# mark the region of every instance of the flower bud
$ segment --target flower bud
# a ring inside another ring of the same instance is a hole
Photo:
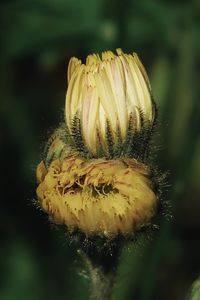
[[[73,57],[70,61],[68,69],[68,88],[66,97],[65,118],[69,130],[73,135],[74,124],[78,118],[80,121],[80,126],[85,145],[89,151],[94,157],[98,156],[102,152],[105,157],[109,151],[110,143],[114,149],[121,149],[127,138],[134,140],[136,135],[142,131],[144,124],[148,128],[152,128],[155,116],[155,107],[151,95],[151,87],[145,70],[136,53],[132,55],[124,54],[121,49],[117,49],[117,56],[110,51],[102,53],[102,60],[97,54],[89,55],[86,60],[86,64],[84,64],[78,59]]]

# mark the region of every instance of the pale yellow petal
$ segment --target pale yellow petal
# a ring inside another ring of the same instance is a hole
[[[93,54],[92,55],[88,55],[86,59],[86,65],[89,66],[94,65],[92,64],[97,64],[101,61],[99,55]]]
[[[117,120],[116,117],[116,107],[113,93],[110,85],[109,80],[106,74],[105,69],[102,69],[99,74],[95,74],[96,85],[97,87],[100,99],[100,101],[106,114],[107,119],[108,119],[114,131],[115,128],[116,129]]]
[[[144,115],[147,119],[152,120],[152,102],[150,92],[145,80],[137,64],[134,59],[132,60],[130,60],[130,67],[132,72],[135,76],[135,81],[139,96],[140,101],[140,105],[142,112],[143,110]]]
[[[77,67],[81,65],[81,60],[77,59],[76,57],[72,57],[69,62],[68,67],[68,77],[67,75],[68,79],[68,85],[70,81],[70,80],[72,76],[72,75],[76,69]]]
[[[84,84],[84,67],[82,64],[80,67],[76,69],[71,78],[69,84],[66,97],[65,110],[65,115],[68,127],[69,127],[70,130],[71,124],[71,123],[73,119],[77,113],[81,105],[80,101],[82,92],[82,88]]]
[[[134,51],[133,56],[141,72],[144,77],[150,91],[151,91],[151,87],[148,76],[143,64],[142,63],[139,58],[137,54],[136,54]]]
[[[105,111],[101,102],[99,100],[99,109],[97,123],[97,127],[100,140],[100,142],[103,144],[101,145],[105,144],[106,136],[106,115]]]
[[[110,60],[115,58],[115,54],[111,51],[106,51],[102,53],[102,61],[106,61],[106,60],[110,61]]]
[[[128,119],[126,106],[126,102],[124,84],[124,77],[122,73],[122,70],[120,70],[121,64],[121,62],[116,59],[109,62],[107,62],[105,68],[106,73],[109,80],[112,91],[112,93],[114,97],[117,114],[116,117],[119,123],[119,127],[121,132],[122,138],[125,138],[128,124]]]
[[[117,48],[116,51],[118,56],[125,54],[124,53],[121,48]]]
[[[96,154],[96,125],[97,115],[99,107],[99,101],[97,92],[96,88],[85,86],[83,90],[82,99],[82,113],[81,120],[82,130],[85,141],[86,144],[91,151],[92,153]]]
[[[124,71],[125,80],[126,86],[125,85],[126,91],[126,95],[127,107],[129,111],[129,114],[134,108],[134,106],[139,106],[140,102],[139,101],[139,97],[135,82],[134,77],[131,71],[129,66],[129,62],[125,56],[126,55],[121,56],[119,56],[119,57],[122,63]]]

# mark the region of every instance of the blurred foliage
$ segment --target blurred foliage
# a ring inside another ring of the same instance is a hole
[[[188,299],[193,300],[198,300],[200,297],[200,279],[197,280],[193,283],[190,295]]]
[[[47,218],[33,206],[32,201],[35,196],[35,167],[41,156],[41,151],[50,131],[57,126],[63,115],[64,102],[66,89],[66,69],[69,58],[74,55],[84,59],[86,54],[119,47],[128,52],[136,51],[144,63],[150,76],[154,97],[159,107],[159,115],[158,128],[154,144],[156,154],[155,163],[164,171],[169,170],[168,183],[163,198],[169,203],[166,215],[155,221],[161,228],[150,235],[143,236],[136,244],[129,244],[123,253],[113,299],[127,299],[149,300],[154,299],[173,300],[184,299],[193,281],[200,274],[200,188],[199,184],[200,172],[200,105],[199,101],[200,87],[199,83],[200,71],[200,4],[198,0],[187,1],[147,0],[139,1],[123,0],[81,0],[2,0],[0,5],[1,25],[1,66],[0,70],[1,88],[0,112],[1,120],[0,150],[3,168],[1,182],[3,192],[0,213],[2,238],[0,263],[1,269],[0,300],[47,299],[88,299],[88,280],[84,273],[84,268],[74,246],[70,244],[63,234],[63,229],[50,228]]]

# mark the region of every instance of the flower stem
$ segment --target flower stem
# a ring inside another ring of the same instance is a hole
[[[105,299],[106,300],[111,299],[112,292],[115,278],[116,271],[114,268],[109,270],[105,270],[104,266],[98,265],[94,265],[89,259],[88,261],[88,265],[90,274],[90,299],[93,300],[101,300]]]
[[[110,300],[111,298],[116,275],[119,258],[120,252],[120,247],[115,245],[115,248],[108,252],[104,250],[100,251],[96,249],[91,249],[94,251],[89,251],[82,253],[85,259],[87,265],[89,278],[90,278],[90,300]]]

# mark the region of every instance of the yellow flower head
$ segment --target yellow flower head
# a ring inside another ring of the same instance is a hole
[[[158,199],[151,179],[152,171],[146,164],[149,151],[149,143],[155,119],[155,105],[152,100],[150,84],[145,70],[137,55],[124,54],[119,48],[116,55],[109,51],[102,53],[102,59],[97,55],[89,55],[86,60],[86,65],[76,58],[71,58],[68,69],[68,88],[66,97],[65,118],[66,124],[56,130],[48,142],[45,158],[37,167],[37,179],[39,184],[37,188],[37,195],[42,208],[56,224],[65,224],[69,230],[74,231],[79,230],[87,236],[103,236],[107,238],[113,238],[118,235],[127,236],[134,235],[140,228],[149,224],[156,211]]]
[[[85,145],[94,157],[99,155],[100,149],[105,155],[108,150],[109,144],[108,131],[114,147],[125,142],[131,124],[132,133],[132,137],[143,129],[144,121],[147,128],[152,127],[155,115],[155,108],[152,100],[150,84],[145,70],[136,53],[130,55],[123,53],[121,49],[117,49],[117,55],[110,51],[102,53],[102,58],[95,54],[88,56],[84,65],[79,59],[74,57],[70,60],[68,70],[68,88],[66,97],[65,118],[69,130],[73,135],[74,120],[80,120],[80,126]]]
[[[76,153],[67,157],[62,161],[58,160],[54,160],[47,171],[43,161],[38,165],[37,172],[37,177],[40,184],[37,189],[37,195],[45,212],[47,212],[55,223],[67,225],[70,230],[80,229],[86,236],[92,236],[97,235],[112,238],[119,234],[126,236],[133,234],[142,227],[148,224],[156,210],[157,199],[155,194],[152,189],[151,182],[149,178],[150,172],[149,168],[133,159],[108,160],[100,159],[87,160]]]

